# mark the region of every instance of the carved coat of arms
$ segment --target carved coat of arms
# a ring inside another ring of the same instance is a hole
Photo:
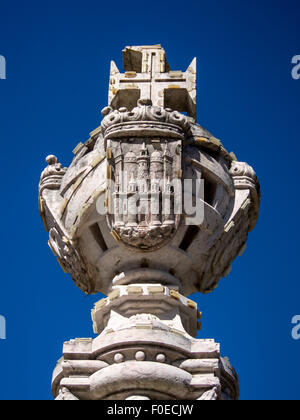
[[[107,193],[108,223],[118,239],[125,244],[136,249],[147,250],[158,248],[166,243],[176,232],[180,222],[180,212],[176,212],[176,200],[180,195],[182,171],[181,153],[184,134],[189,127],[189,122],[185,116],[175,111],[152,106],[151,101],[139,101],[138,106],[129,112],[125,107],[115,111],[106,107],[103,112],[105,116],[102,125],[105,137],[108,161],[107,174],[108,184]]]

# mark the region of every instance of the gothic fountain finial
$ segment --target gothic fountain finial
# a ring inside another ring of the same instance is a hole
[[[219,344],[213,340],[196,337],[201,325],[197,304],[187,296],[196,292],[209,293],[216,288],[221,278],[228,275],[235,258],[243,252],[249,233],[257,221],[260,195],[258,181],[254,171],[249,165],[237,161],[234,155],[226,150],[220,141],[196,122],[196,60],[184,71],[171,71],[164,50],[160,45],[124,48],[124,74],[112,63],[111,68],[108,105],[102,111],[103,118],[100,126],[92,132],[88,141],[74,148],[74,158],[69,168],[63,168],[54,155],[47,156],[47,166],[41,177],[39,196],[41,215],[49,235],[49,245],[63,270],[69,272],[75,283],[85,293],[102,293],[108,296],[95,304],[92,315],[95,339],[75,339],[63,344],[63,354],[53,374],[52,390],[55,399],[136,399],[142,397],[146,399],[200,400],[237,399],[239,394],[238,377],[228,361],[221,357]],[[186,184],[194,186],[186,190]]]

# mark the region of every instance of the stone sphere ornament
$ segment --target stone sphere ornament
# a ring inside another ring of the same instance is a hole
[[[135,354],[135,359],[138,361],[144,361],[146,357],[144,352],[140,351]]]
[[[119,353],[117,353],[114,357],[115,364],[116,363],[120,363],[124,362],[125,358],[123,354]]]

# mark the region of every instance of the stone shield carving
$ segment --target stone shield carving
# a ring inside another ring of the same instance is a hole
[[[181,166],[181,153],[184,131],[188,126],[187,118],[175,111],[166,110],[156,107],[152,107],[151,102],[141,102],[138,107],[129,112],[125,108],[117,111],[104,110],[104,114],[108,113],[102,123],[107,149],[107,195],[108,223],[114,236],[128,247],[141,250],[148,250],[156,249],[164,245],[177,231],[181,218],[177,201],[181,194],[181,179],[182,175]]]

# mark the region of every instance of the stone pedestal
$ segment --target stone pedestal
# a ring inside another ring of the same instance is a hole
[[[96,339],[80,339],[72,340],[64,344],[63,355],[56,368],[53,377],[52,390],[56,399],[111,400],[137,399],[164,400],[196,400],[237,399],[239,394],[238,378],[228,361],[220,357],[220,345],[213,340],[194,338],[200,325],[198,320],[201,316],[197,309],[197,304],[181,295],[175,288],[152,284],[136,284],[127,286],[116,286],[107,298],[96,303],[92,313],[95,333],[99,334]]]

